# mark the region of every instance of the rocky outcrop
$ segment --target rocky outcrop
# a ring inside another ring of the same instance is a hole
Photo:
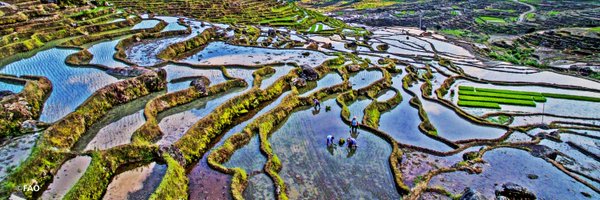
[[[272,29],[270,29],[267,31],[267,35],[270,37],[275,37],[277,33],[276,30]]]
[[[381,44],[376,47],[378,49],[376,50],[383,51],[387,51],[389,49],[389,45],[386,43],[382,44]]]
[[[531,200],[533,200],[537,199],[535,194],[524,187],[515,183],[510,182],[502,185],[501,188],[496,189],[495,193],[497,197],[505,197],[509,199]]]
[[[572,65],[574,66],[570,66],[569,69],[571,71],[577,72],[583,76],[588,76],[592,74],[594,72],[590,66],[582,66]]]
[[[16,94],[11,91],[6,90],[2,90],[1,92],[0,90],[0,99],[1,99],[7,96],[8,96]]]
[[[298,78],[293,78],[292,81],[292,85],[293,85],[297,87],[305,87],[307,83],[306,84],[306,79],[297,77]]]
[[[353,41],[345,44],[345,48],[352,50],[356,50],[358,48],[358,44],[355,42]]]
[[[307,45],[307,49],[316,50],[318,50],[319,47],[317,42],[310,42],[308,46]]]
[[[107,73],[114,76],[129,77],[136,77],[153,71],[150,70],[142,67],[138,67],[134,66],[135,67],[130,67],[122,68],[124,67],[113,68],[106,71],[106,73]]]
[[[197,91],[199,91],[203,94],[207,94],[207,88],[210,84],[210,80],[208,78],[204,77],[201,77],[194,80],[190,83],[190,86],[194,87]]]
[[[472,151],[464,153],[462,157],[464,161],[467,161],[472,160],[478,157],[479,153],[479,151]]]
[[[531,150],[531,154],[536,157],[545,158],[556,159],[557,155],[557,151],[553,149],[543,145],[533,145],[529,147]]]
[[[548,139],[557,142],[562,142],[560,138],[560,135],[558,131],[554,131],[549,133],[545,132],[541,132],[536,135],[538,137]]]
[[[38,127],[38,122],[35,120],[27,120],[23,122],[22,122],[20,126],[20,131],[23,133],[27,133],[34,132],[39,130]]]
[[[361,70],[361,66],[357,64],[350,64],[352,65],[347,65],[346,67],[349,72],[357,72]]]
[[[463,193],[459,199],[460,200],[487,200],[487,198],[477,191],[473,189],[468,187],[467,189],[466,187]]]
[[[319,74],[318,73],[315,69],[311,67],[306,65],[303,65],[301,66],[302,70],[299,76],[302,78],[306,79],[308,81],[313,81],[318,79],[319,78]]]

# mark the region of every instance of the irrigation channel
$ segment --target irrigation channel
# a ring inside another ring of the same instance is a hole
[[[182,193],[190,199],[229,199],[233,198],[262,199],[284,198],[299,199],[347,199],[450,198],[462,194],[466,188],[474,189],[491,200],[504,184],[518,184],[541,199],[600,199],[600,84],[596,81],[558,73],[503,63],[505,71],[490,65],[438,34],[425,38],[406,33],[404,27],[370,28],[370,37],[305,34],[281,28],[274,32],[268,27],[259,27],[261,35],[245,45],[238,42],[240,35],[227,25],[204,23],[190,19],[180,20],[175,17],[159,16],[143,20],[131,29],[150,29],[162,21],[169,23],[159,36],[142,38],[138,35],[127,35],[85,45],[85,49],[57,47],[41,51],[0,67],[0,74],[19,76],[30,75],[47,77],[52,83],[53,90],[44,104],[40,119],[50,127],[2,142],[0,149],[0,180],[4,180],[31,155],[36,142],[51,129],[57,129],[101,89],[134,78],[129,74],[114,74],[115,70],[139,69],[147,73],[165,73],[166,88],[113,107],[85,127],[64,152],[51,177],[43,183],[43,190],[33,195],[43,199],[57,199],[70,196],[91,184],[100,191],[90,191],[92,197],[107,199],[145,199],[165,190]],[[210,33],[201,47],[165,57],[165,52],[180,44]],[[83,63],[70,63],[65,60],[81,51],[88,51],[94,57]],[[20,93],[24,85],[0,79],[0,89]],[[351,149],[337,140],[355,137],[359,148]],[[362,125],[357,132],[350,132],[349,122],[355,115]],[[335,144],[328,149],[325,142],[327,135],[335,136]],[[312,108],[313,97],[321,101],[321,109]],[[99,177],[94,177],[101,167],[109,171]]]

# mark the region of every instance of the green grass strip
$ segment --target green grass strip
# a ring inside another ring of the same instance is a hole
[[[470,91],[475,91],[475,88],[471,86],[459,86],[459,90]]]
[[[513,105],[526,106],[530,106],[535,107],[536,105],[534,101],[532,100],[528,100],[508,99],[501,98],[485,97],[471,96],[463,95],[459,95],[459,100],[473,101],[486,102],[490,102],[502,104]]]
[[[499,109],[501,108],[498,103],[488,102],[469,101],[463,100],[459,100],[458,103],[459,106],[467,107],[471,107],[488,108]]]
[[[311,27],[309,31],[311,33],[315,32],[316,26],[316,24],[312,26]]]
[[[543,96],[545,96],[551,98],[565,99],[574,100],[587,101],[596,102],[600,102],[600,98],[584,96],[573,95],[565,94],[544,93],[543,94],[542,92]]]
[[[542,93],[536,92],[522,91],[506,90],[500,89],[482,88],[475,88],[475,91],[478,92],[485,92],[496,93],[509,94],[520,95],[539,96],[543,96]]]
[[[545,97],[541,96],[519,95],[517,94],[493,93],[489,92],[475,92],[471,91],[459,90],[459,95],[475,96],[482,97],[490,97],[499,98],[510,99],[529,100],[533,100],[537,102],[546,102],[547,100]]]

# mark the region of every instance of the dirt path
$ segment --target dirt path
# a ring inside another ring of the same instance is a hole
[[[536,11],[536,8],[533,6],[529,4],[522,2],[521,2],[518,0],[512,0],[516,3],[524,5],[530,7],[530,10],[527,11],[521,14],[520,13],[519,19],[517,23],[518,24],[524,23],[522,22],[524,21],[527,14],[532,13]]]

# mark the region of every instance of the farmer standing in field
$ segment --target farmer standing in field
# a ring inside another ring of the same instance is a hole
[[[357,132],[359,125],[359,121],[358,123],[357,118],[358,117],[354,116],[351,122],[351,132]]]

